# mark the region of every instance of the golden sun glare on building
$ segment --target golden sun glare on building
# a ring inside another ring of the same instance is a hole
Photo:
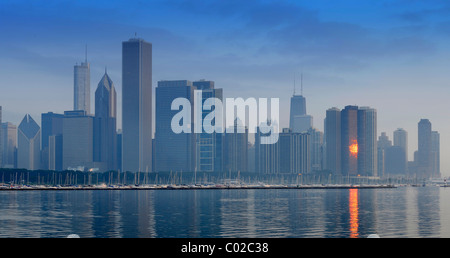
[[[358,151],[358,144],[356,140],[353,140],[352,144],[349,147],[350,155],[354,157],[357,157]]]

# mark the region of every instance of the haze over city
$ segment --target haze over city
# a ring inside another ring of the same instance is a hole
[[[1,35],[0,76],[2,80],[2,92],[0,102],[3,107],[3,120],[18,125],[27,112],[40,124],[40,114],[51,111],[60,113],[73,108],[73,66],[84,61],[86,44],[88,61],[91,65],[91,96],[107,67],[108,73],[115,85],[118,97],[118,127],[121,128],[121,57],[121,42],[136,36],[143,38],[153,44],[153,91],[160,80],[184,79],[193,80],[205,79],[215,81],[216,87],[223,88],[224,97],[279,97],[280,103],[280,128],[289,126],[289,100],[293,93],[295,80],[296,90],[300,91],[300,75],[303,74],[303,94],[306,98],[307,113],[313,116],[314,127],[322,131],[326,109],[333,107],[343,108],[347,105],[370,106],[378,111],[378,135],[385,131],[392,141],[392,131],[403,127],[408,133],[409,161],[417,147],[417,125],[421,118],[430,119],[433,129],[441,133],[441,171],[443,176],[449,176],[450,162],[445,158],[450,151],[449,141],[450,122],[447,115],[450,105],[447,100],[450,63],[450,18],[450,3],[443,1],[401,1],[148,1],[143,3],[124,1],[56,1],[41,3],[26,1],[1,1],[0,6],[0,31]]]

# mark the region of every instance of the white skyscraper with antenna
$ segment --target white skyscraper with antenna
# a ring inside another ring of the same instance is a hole
[[[90,114],[90,65],[87,61],[87,47],[86,45],[85,61],[78,65],[77,63],[74,67],[74,110],[84,110],[88,114]]]

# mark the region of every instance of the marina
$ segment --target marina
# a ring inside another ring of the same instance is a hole
[[[246,189],[365,189],[388,188],[395,188],[398,186],[392,185],[275,185],[259,184],[251,185],[243,184],[241,185],[237,184],[233,185],[211,184],[181,185],[103,185],[92,185],[83,186],[73,185],[65,186],[27,185],[0,185],[0,191],[19,191],[42,190],[52,190],[56,191],[61,190],[218,190],[235,189],[239,190]]]

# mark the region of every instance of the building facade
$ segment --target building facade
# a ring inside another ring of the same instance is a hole
[[[122,142],[122,171],[151,171],[152,167],[152,137],[153,133],[152,124],[152,44],[147,42],[142,39],[133,38],[122,43]]]
[[[41,129],[39,126],[31,116],[27,114],[23,119],[18,128],[18,139],[17,162],[17,167],[30,170],[35,170],[40,169],[40,161]]]
[[[94,132],[94,161],[104,163],[104,167],[109,171],[113,171],[118,169],[117,164],[117,136],[116,125],[117,109],[116,111],[117,104],[115,86],[106,72],[98,84],[95,94],[95,109]]]
[[[194,87],[191,81],[185,80],[179,80],[175,81],[159,81],[155,91],[156,95],[155,126],[155,171],[194,171],[196,164],[195,134],[193,132],[187,133],[183,132],[177,133],[173,132],[171,125],[173,117],[183,109],[190,114],[190,121],[187,126],[192,129],[194,128],[194,114],[192,109],[194,100]],[[189,107],[176,106],[172,111],[172,101],[178,98],[183,98],[189,101]],[[182,123],[188,123],[186,120]]]
[[[83,61],[80,65],[76,64],[74,67],[74,110],[84,110],[88,114],[90,114],[90,65],[86,59],[84,63]]]

